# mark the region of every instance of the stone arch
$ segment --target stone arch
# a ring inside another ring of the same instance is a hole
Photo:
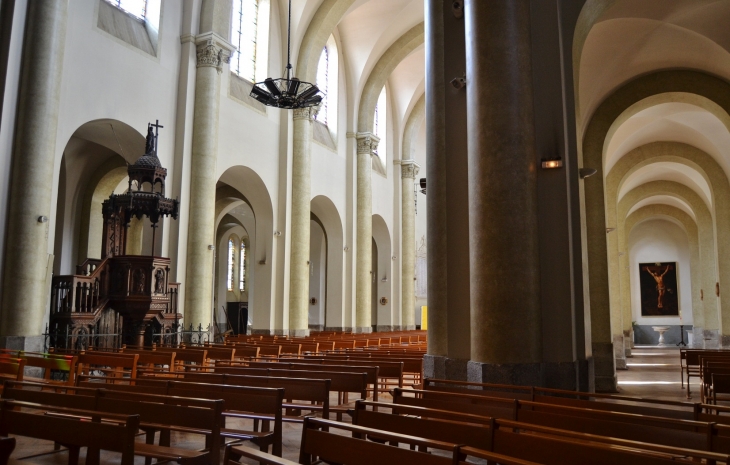
[[[249,262],[249,279],[251,283],[248,294],[249,314],[254,332],[269,333],[284,322],[282,312],[275,312],[275,281],[278,270],[276,266],[276,249],[273,242],[279,236],[274,236],[274,218],[271,198],[265,183],[255,171],[246,166],[237,165],[228,168],[220,175],[216,196],[216,228],[226,218],[230,217],[229,213],[235,208],[245,204],[250,207],[253,215],[253,221],[247,219],[241,226],[246,230],[250,241]]]
[[[622,186],[632,173],[653,163],[668,161],[685,165],[699,173],[707,182],[710,187],[711,200],[712,226],[716,240],[716,251],[719,282],[730,282],[730,246],[722,238],[730,235],[730,206],[716,200],[730,198],[730,183],[722,168],[712,156],[690,145],[676,142],[654,142],[634,149],[622,157],[608,174],[606,180],[606,197],[607,225],[617,225],[617,214],[616,207]],[[616,276],[615,271],[617,264],[615,252],[617,245],[609,236],[607,243],[609,252],[609,276]],[[721,293],[720,302],[722,327],[730,327],[730,309],[726,309],[730,303],[727,298],[723,306]],[[621,285],[613,282],[610,287],[613,300],[617,295],[617,288],[621,289]],[[624,318],[623,331],[629,330],[628,323]]]
[[[401,158],[405,160],[410,160],[414,159],[413,152],[415,149],[413,145],[414,140],[420,128],[422,122],[425,116],[425,93],[423,93],[413,107],[406,121],[403,133],[403,145]]]
[[[715,343],[721,329],[718,308],[719,300],[713,291],[717,282],[716,253],[716,238],[712,224],[712,214],[697,193],[685,185],[670,181],[654,181],[642,185],[628,192],[620,201],[618,207],[618,215],[619,221],[617,229],[619,240],[626,238],[625,221],[628,212],[633,205],[646,198],[658,195],[665,195],[679,198],[691,207],[697,219],[696,222],[698,230],[702,283],[701,289],[708,290],[704,292],[703,311],[704,330],[713,332]],[[612,323],[622,318],[621,313],[611,315]],[[619,243],[619,251],[626,253],[626,242]]]
[[[311,200],[311,211],[318,219],[326,235],[327,251],[326,255],[327,267],[326,292],[326,309],[324,323],[325,328],[335,328],[339,329],[345,327],[345,309],[344,248],[344,235],[341,217],[335,205],[330,198],[319,194]]]
[[[99,119],[86,122],[75,130],[63,149],[56,210],[54,248],[55,253],[54,270],[56,274],[75,273],[75,267],[88,258],[99,258],[101,254],[101,235],[102,229],[101,204],[114,190],[127,175],[127,164],[135,162],[144,152],[145,137],[131,126],[118,120],[110,119]],[[142,233],[140,221],[135,227]],[[158,234],[158,238],[161,242],[163,234]]]
[[[584,279],[588,284],[588,293],[587,298],[591,316],[591,325],[594,350],[599,350],[598,345],[611,343],[611,335],[609,273],[607,253],[606,216],[604,173],[604,149],[611,126],[619,119],[624,111],[642,100],[656,95],[670,93],[682,93],[699,95],[715,103],[727,113],[730,108],[730,84],[720,79],[698,71],[688,70],[667,70],[644,75],[629,82],[618,89],[601,103],[590,118],[579,147],[581,151],[579,166],[597,169],[597,175],[587,178],[582,184],[581,204],[582,216],[585,220],[585,229],[583,233],[585,244],[584,254],[586,265],[584,269]]]
[[[643,222],[650,219],[663,217],[670,218],[678,222],[687,234],[689,240],[690,254],[690,265],[692,302],[693,332],[697,342],[702,341],[703,337],[700,333],[704,325],[704,317],[700,295],[700,289],[702,289],[701,274],[700,249],[697,225],[692,217],[678,208],[672,206],[657,204],[653,204],[641,208],[630,214],[626,219],[624,235],[624,243],[628,245],[628,239],[634,227]],[[622,288],[630,290],[630,273],[626,271],[625,264],[629,259],[628,252],[623,255],[624,259],[621,268],[621,274]],[[622,305],[625,313],[632,315],[631,306],[631,292],[622,293]],[[630,355],[630,349],[626,348],[626,355]]]
[[[372,133],[373,129],[375,109],[380,93],[388,78],[400,62],[418,47],[423,44],[425,39],[424,24],[419,23],[401,36],[386,50],[372,69],[362,90],[358,112],[358,132],[363,133],[368,132]]]
[[[317,10],[309,24],[300,45],[296,67],[297,74],[301,80],[309,82],[315,82],[317,66],[321,51],[325,46],[330,36],[355,0],[324,0]]]
[[[373,266],[373,270],[378,274],[373,276],[374,293],[377,297],[376,302],[372,305],[377,308],[377,313],[372,315],[376,331],[391,331],[393,326],[399,326],[400,324],[393,312],[392,297],[393,265],[391,236],[387,225],[384,219],[380,215],[376,214],[372,216],[372,236],[374,241],[377,246],[377,266]],[[388,299],[386,303],[381,303],[382,298]]]

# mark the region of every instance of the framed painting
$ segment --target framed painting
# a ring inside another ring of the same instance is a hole
[[[677,274],[677,262],[664,262],[660,263],[639,263],[641,307],[641,315],[645,317],[652,316],[679,316],[679,302]]]

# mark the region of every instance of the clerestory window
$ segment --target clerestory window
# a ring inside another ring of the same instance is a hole
[[[147,19],[147,13],[148,4],[147,0],[104,0],[116,7],[130,14],[143,21]]]
[[[232,292],[234,284],[234,277],[236,266],[235,262],[236,254],[236,242],[231,235],[228,242],[228,252],[227,275],[227,290]]]
[[[380,159],[383,167],[386,167],[387,155],[387,92],[385,86],[384,86],[380,94],[376,105],[374,121],[374,133],[380,140],[378,144],[378,147],[375,153]]]
[[[233,7],[231,23],[231,41],[238,49],[232,53],[230,64],[231,71],[240,76],[252,82],[256,81],[257,68],[259,15],[259,0],[233,0]]]
[[[325,95],[321,103],[316,119],[323,124],[327,125],[333,135],[336,134],[338,86],[338,55],[336,43],[333,35],[331,35],[321,54],[317,69],[316,84]]]
[[[242,240],[240,246],[240,259],[239,264],[240,262],[239,271],[239,289],[242,293],[245,289],[245,284],[246,262],[246,245],[244,240]]]

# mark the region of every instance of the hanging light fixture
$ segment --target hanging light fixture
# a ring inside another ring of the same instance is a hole
[[[290,54],[291,26],[291,0],[289,0],[289,16],[287,47],[287,56],[286,77],[274,79],[269,77],[262,82],[255,83],[249,95],[264,105],[285,109],[291,109],[304,108],[319,105],[323,99],[324,95],[316,85],[308,82],[302,81],[295,77],[291,77],[292,69]]]

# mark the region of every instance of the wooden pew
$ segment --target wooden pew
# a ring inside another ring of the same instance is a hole
[[[501,419],[507,419],[541,426],[652,443],[722,453],[730,450],[730,427],[702,421],[679,420],[670,418],[646,416],[616,412],[596,410],[526,401],[471,395],[439,392],[395,389],[393,403],[469,413]],[[716,442],[709,441],[716,429]]]
[[[222,421],[221,437],[239,440],[250,440],[260,447],[262,451],[268,451],[268,447],[272,446],[272,454],[280,456],[282,452],[282,416],[284,392],[284,388],[262,388],[152,379],[141,378],[135,385],[113,384],[103,384],[104,389],[123,391],[208,399],[221,399],[225,401],[225,408],[224,417],[251,419],[255,422],[262,421],[264,425],[263,431],[226,427]],[[97,383],[81,379],[78,385],[82,387],[99,387]],[[269,429],[269,422],[273,422],[273,430]]]
[[[255,376],[236,375],[217,373],[185,373],[183,380],[191,382],[267,388],[283,388],[285,392],[284,396],[287,401],[283,406],[289,414],[283,417],[284,422],[303,422],[303,417],[297,414],[292,415],[293,411],[320,411],[324,419],[329,417],[330,407],[329,396],[331,381],[327,379],[314,379],[283,377]]]
[[[132,380],[137,377],[137,365],[139,356],[135,354],[91,353],[83,353],[78,355],[77,359],[76,372],[75,377],[83,375],[90,375],[93,370],[99,370],[107,374],[115,377],[122,378],[128,375],[128,379]]]
[[[125,465],[133,465],[134,459],[135,435],[139,426],[139,415],[119,415],[41,405],[32,403],[3,400],[0,404],[0,435],[10,434],[51,441],[62,444],[69,449],[68,465],[75,465],[78,461],[80,447],[118,452],[122,454],[120,464]],[[79,416],[93,417],[94,421],[82,423],[74,418]],[[66,416],[46,416],[38,413],[52,411]],[[98,465],[98,460],[93,461],[94,453],[91,460],[87,459],[87,465]],[[100,421],[103,419],[112,420],[111,424]]]
[[[24,374],[25,360],[20,358],[2,357],[0,360],[0,380],[6,379],[7,380],[11,380],[22,381]]]
[[[388,414],[381,411],[368,410],[367,407],[375,408],[377,403],[365,401],[357,401],[352,424],[410,435],[460,443],[473,448],[491,450],[491,433],[492,418],[454,412],[417,407],[406,407],[380,403],[380,408],[391,409],[393,413]],[[529,424],[520,423],[520,430],[530,431],[539,434],[546,434],[579,441],[597,442],[630,448],[634,448],[682,457],[688,457],[698,462],[704,460],[710,463],[727,461],[730,457],[726,454],[722,454],[608,437],[552,428],[544,428]],[[503,421],[497,420],[498,425]]]
[[[221,423],[224,402],[220,400],[197,399],[165,395],[109,392],[103,389],[82,389],[77,387],[73,389],[73,394],[34,390],[39,384],[23,383],[7,383],[3,398],[59,407],[78,409],[104,414],[139,415],[139,427],[147,431],[147,444],[136,443],[134,447],[135,455],[162,460],[173,460],[183,464],[220,463]],[[207,440],[208,452],[198,451],[169,446],[169,431],[181,431],[189,433],[206,434]],[[167,443],[158,445],[152,443],[156,429],[166,432]]]
[[[326,380],[330,381],[330,392],[337,392],[338,396],[342,393],[348,393],[353,392],[359,394],[361,399],[366,400],[368,381],[366,372],[359,372],[316,371],[310,370],[306,371],[285,369],[264,368],[223,367],[219,366],[216,369],[216,373],[220,373],[236,375],[242,375],[265,376],[283,378],[300,378]],[[342,415],[348,411],[347,407],[330,406],[330,412],[336,413],[338,421],[342,421]],[[276,366],[280,364],[272,364]]]
[[[120,349],[120,353],[127,354],[135,354],[139,355],[138,362],[138,370],[151,371],[165,371],[170,372],[175,371],[176,352],[170,351],[159,351],[136,349],[125,348]]]

